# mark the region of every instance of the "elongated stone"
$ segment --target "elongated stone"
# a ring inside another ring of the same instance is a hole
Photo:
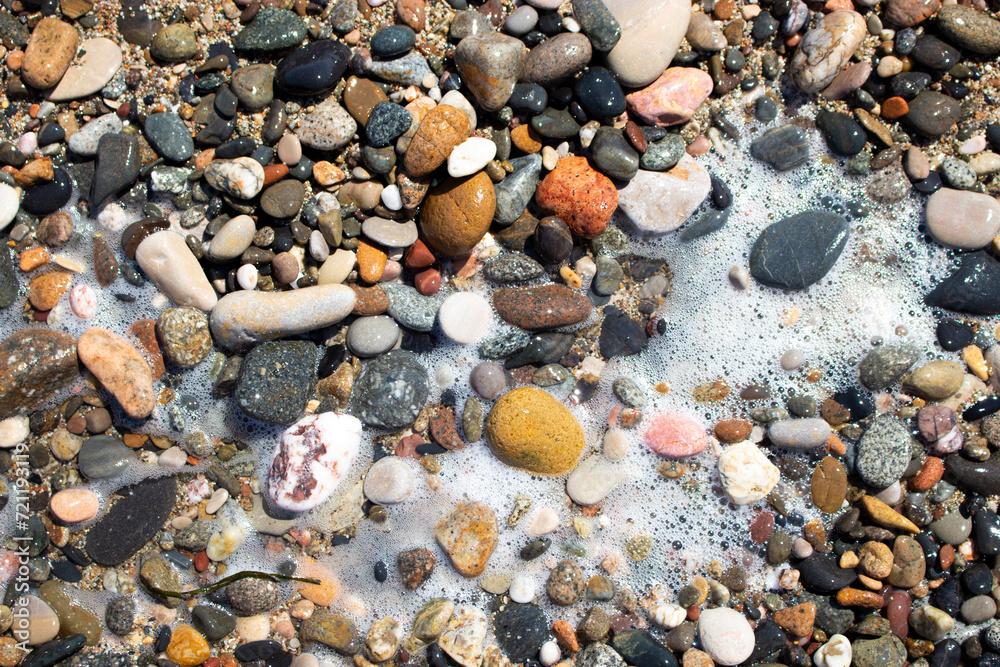
[[[229,294],[222,298],[212,312],[210,324],[214,340],[223,347],[234,350],[246,349],[260,342],[314,330],[339,322],[353,310],[356,300],[355,292],[343,284],[320,285],[281,292],[241,291]]]
[[[195,308],[207,312],[214,308],[218,300],[217,294],[207,278],[202,267],[181,236],[171,231],[167,230],[152,234],[141,242],[135,251],[135,258],[140,267],[160,290],[179,306]]]

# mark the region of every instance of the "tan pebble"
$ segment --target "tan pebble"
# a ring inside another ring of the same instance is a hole
[[[27,250],[22,253],[19,262],[19,267],[21,271],[28,272],[45,265],[49,263],[49,253],[45,248],[40,247]]]
[[[50,510],[57,519],[65,523],[78,523],[90,520],[97,514],[99,507],[99,500],[97,495],[88,489],[78,488],[62,489],[50,498]]]
[[[568,266],[564,266],[560,268],[560,277],[562,278],[566,285],[573,289],[580,289],[582,286],[582,278],[572,269]]]
[[[981,349],[976,345],[970,345],[963,349],[962,358],[974,375],[982,381],[987,381],[989,376],[988,368]]]
[[[884,579],[892,572],[893,555],[891,550],[885,543],[870,541],[862,545],[858,553],[860,560],[858,566],[862,573],[875,579]]]
[[[848,551],[842,555],[839,563],[840,567],[846,569],[852,569],[857,566],[860,561],[858,554],[852,551]]]

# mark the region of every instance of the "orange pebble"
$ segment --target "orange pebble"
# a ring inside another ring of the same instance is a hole
[[[842,455],[846,453],[846,447],[844,444],[836,434],[831,434],[826,443],[826,445],[828,452],[838,455]]]
[[[275,164],[264,167],[264,187],[268,186],[282,179],[288,174],[289,170],[288,166],[283,164]]]
[[[796,33],[785,38],[785,45],[790,48],[794,48],[800,42],[802,37],[801,33]]]
[[[533,128],[528,124],[524,124],[514,128],[511,132],[511,140],[514,145],[523,152],[530,154],[539,152],[542,148],[541,138]]]
[[[908,104],[904,98],[896,96],[886,99],[883,103],[881,109],[881,115],[885,118],[891,120],[895,120],[902,117],[908,113]]]
[[[20,258],[19,265],[22,272],[29,272],[37,268],[48,264],[49,260],[49,252],[43,247],[28,249],[22,253]]]
[[[382,275],[386,265],[387,257],[386,253],[377,247],[362,240],[359,244],[357,252],[357,261],[359,268],[359,274],[363,281],[370,283],[374,283],[378,282]]]
[[[209,148],[196,155],[194,164],[196,169],[204,169],[214,158],[215,152],[215,148]]]
[[[13,50],[8,55],[6,61],[7,67],[13,72],[19,71],[23,62],[24,53],[20,50]]]

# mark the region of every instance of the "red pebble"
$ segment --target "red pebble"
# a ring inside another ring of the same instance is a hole
[[[768,511],[760,514],[752,523],[749,530],[751,538],[756,544],[764,544],[768,539],[775,525],[774,514]]]
[[[886,611],[886,617],[889,622],[892,633],[902,640],[908,637],[908,621],[910,613],[912,601],[910,595],[906,591],[896,590],[890,596]]]
[[[700,609],[697,605],[693,605],[687,609],[687,620],[695,622],[699,619],[700,615]]]
[[[222,667],[221,661],[216,657],[211,657],[203,663],[203,667]]]
[[[130,103],[126,102],[120,105],[116,111],[117,116],[122,119],[126,119],[128,117],[130,110]]]
[[[437,259],[422,240],[418,240],[405,252],[404,261],[406,267],[412,269],[422,269],[430,267]]]
[[[283,164],[277,164],[264,167],[264,187],[268,186],[282,179],[288,174],[289,170],[288,166]]]
[[[414,281],[414,285],[418,292],[426,296],[432,295],[438,292],[441,286],[441,273],[436,269],[430,268],[419,272],[415,276]]]
[[[202,551],[195,554],[193,559],[194,565],[197,572],[202,572],[206,571],[209,565],[209,558],[206,552]]]

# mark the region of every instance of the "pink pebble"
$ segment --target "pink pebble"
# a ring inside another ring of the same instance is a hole
[[[99,507],[99,500],[96,494],[90,490],[79,488],[71,488],[62,490],[53,495],[50,500],[50,509],[53,515],[60,521],[66,523],[77,523],[90,520],[97,514]]]
[[[37,134],[34,132],[26,132],[19,138],[18,147],[19,151],[24,155],[29,157],[34,154],[38,147]]]
[[[70,305],[73,312],[76,316],[82,319],[89,319],[94,317],[97,311],[97,297],[95,291],[89,285],[83,284],[79,284],[72,289],[70,295]]]
[[[394,260],[387,260],[381,277],[379,282],[388,282],[398,277],[402,272],[402,265],[398,262]]]
[[[648,123],[660,126],[669,126],[685,122],[691,118],[711,93],[714,85],[711,77],[705,72],[697,68],[673,67],[666,70],[658,79],[648,86],[626,96],[627,105],[637,115]]]
[[[691,142],[687,147],[686,152],[693,157],[697,157],[706,153],[711,149],[711,141],[706,136],[701,135]]]
[[[643,434],[644,441],[649,448],[659,456],[669,458],[684,458],[702,453],[706,447],[706,439],[704,427],[687,417],[676,413],[662,413],[650,417],[647,421],[647,426]]]

